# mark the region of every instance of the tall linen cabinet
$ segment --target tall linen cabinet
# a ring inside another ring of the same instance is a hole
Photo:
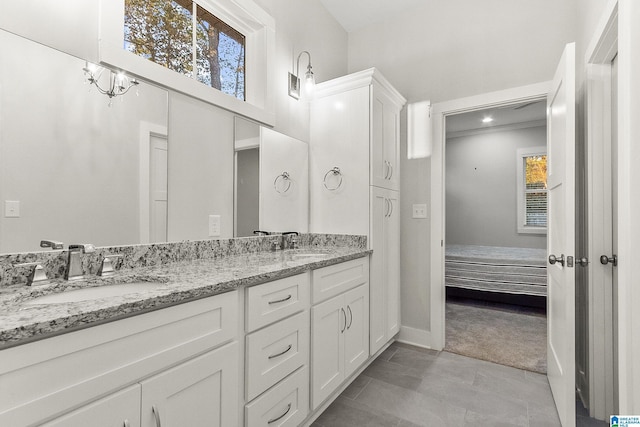
[[[369,248],[374,251],[370,261],[370,354],[376,354],[400,329],[400,202],[400,180],[399,118],[401,110],[406,101],[375,67],[319,84],[310,107],[310,231],[316,233],[355,234],[368,236]]]

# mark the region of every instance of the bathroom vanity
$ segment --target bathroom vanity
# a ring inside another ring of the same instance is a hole
[[[357,245],[316,245],[279,251],[260,250],[217,257],[165,263],[149,267],[121,269],[115,277],[101,279],[92,277],[76,285],[58,281],[46,289],[4,286],[0,298],[0,425],[23,426],[35,425],[56,426],[295,426],[309,424],[371,359],[369,352],[369,255],[366,243]],[[88,299],[73,296],[79,290],[127,285],[135,281],[153,284],[142,291]],[[49,295],[72,295],[55,303],[46,302]]]

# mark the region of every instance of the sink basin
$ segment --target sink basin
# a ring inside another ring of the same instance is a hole
[[[34,299],[25,303],[27,305],[39,305],[78,302],[103,298],[122,296],[130,294],[147,292],[155,289],[161,285],[161,283],[153,282],[135,282],[130,283],[111,285],[107,285],[84,288],[45,295]]]

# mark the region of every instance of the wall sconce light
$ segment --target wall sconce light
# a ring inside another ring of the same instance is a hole
[[[288,92],[290,96],[298,100],[301,95],[301,80],[299,77],[299,62],[302,55],[306,53],[309,59],[307,70],[304,76],[304,92],[306,97],[312,97],[315,87],[315,78],[312,69],[310,52],[306,51],[302,51],[297,57],[296,74],[288,73]]]
[[[407,108],[407,117],[408,129],[407,140],[408,144],[407,151],[407,155],[408,159],[426,158],[431,156],[432,150],[431,117],[431,104],[429,100],[420,102],[409,104]]]
[[[138,85],[139,83],[136,79],[130,78],[122,72],[115,72],[109,69],[109,75],[108,88],[104,88],[100,85],[99,81],[105,69],[94,64],[87,62],[83,70],[88,83],[95,86],[100,93],[108,96],[110,100],[108,105],[111,106],[112,102],[112,98],[126,94],[131,88]]]

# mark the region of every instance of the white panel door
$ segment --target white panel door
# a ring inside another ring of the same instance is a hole
[[[166,136],[159,136],[151,133],[150,138],[150,218],[149,243],[167,242],[167,226],[168,162],[168,141]]]
[[[238,419],[239,411],[238,391],[240,354],[238,343],[234,342],[181,364],[142,382],[142,427],[162,426],[169,427],[223,427],[239,425]]]
[[[312,358],[311,362],[312,370],[312,409],[316,409],[342,382],[344,378],[344,344],[343,333],[346,327],[346,313],[344,309],[344,295],[341,294],[312,308]]]
[[[345,366],[344,378],[350,375],[368,359],[369,355],[369,286],[363,285],[345,293],[346,326],[344,330]]]
[[[386,317],[385,302],[386,292],[384,272],[385,255],[384,247],[385,243],[384,232],[385,222],[390,208],[388,203],[388,199],[385,197],[386,191],[378,187],[372,187],[371,199],[372,203],[371,228],[369,243],[370,247],[374,251],[371,255],[370,270],[370,350],[371,354],[375,354],[386,342]]]
[[[399,192],[395,191],[387,191],[389,207],[389,212],[385,222],[385,248],[384,252],[385,258],[386,300],[386,342],[398,333],[400,329],[400,207]]]
[[[566,46],[555,75],[547,99],[548,187],[548,246],[549,264],[547,269],[548,275],[548,303],[547,311],[548,329],[547,360],[549,381],[560,419],[563,427],[575,427],[575,270],[573,264],[575,245],[575,231],[574,227],[575,205],[575,43]]]

